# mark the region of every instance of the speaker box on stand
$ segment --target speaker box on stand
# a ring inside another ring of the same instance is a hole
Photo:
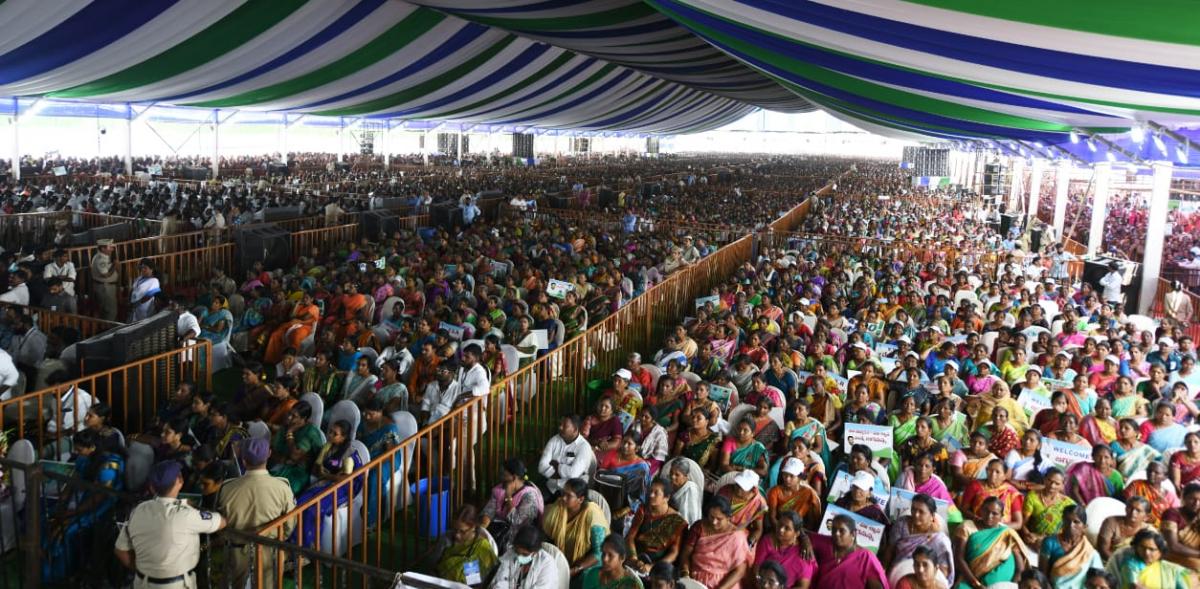
[[[253,268],[254,262],[262,262],[266,270],[271,270],[288,267],[292,262],[291,237],[289,232],[270,223],[245,226],[235,230],[238,266],[242,273]]]

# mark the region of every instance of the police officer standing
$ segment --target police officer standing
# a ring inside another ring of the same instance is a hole
[[[200,558],[200,535],[214,533],[225,527],[225,521],[219,513],[196,510],[177,497],[184,483],[179,462],[166,460],[153,467],[149,482],[156,495],[154,499],[141,503],[132,511],[128,523],[116,538],[115,555],[124,566],[135,571],[134,589],[197,589],[195,570]]]
[[[252,438],[241,443],[240,456],[245,472],[241,477],[225,482],[218,494],[218,508],[228,519],[230,528],[253,534],[268,523],[294,510],[296,505],[290,484],[286,479],[270,475],[267,469],[270,449],[268,440]],[[235,541],[228,573],[233,577],[233,587],[244,587],[248,578],[252,578],[251,565],[255,562],[256,546],[249,544],[240,544]],[[274,585],[276,554],[273,549],[262,549],[262,578],[265,584]],[[294,526],[295,521],[289,521],[285,524],[282,536],[287,538]]]

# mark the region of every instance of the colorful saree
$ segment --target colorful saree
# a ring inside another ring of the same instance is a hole
[[[1057,535],[1047,536],[1043,541],[1039,557],[1043,561],[1051,563],[1049,575],[1055,589],[1082,589],[1087,571],[1093,568],[1103,568],[1103,562],[1099,554],[1088,541],[1087,538],[1080,538],[1076,544],[1069,551],[1064,549]]]
[[[747,539],[747,532],[741,528],[721,533],[709,532],[702,523],[693,527],[689,541],[692,548],[689,566],[691,578],[711,589],[720,586],[726,575],[740,563],[749,561],[751,554]]]
[[[595,502],[587,502],[577,515],[572,518],[561,500],[547,507],[544,515],[543,524],[547,539],[559,547],[570,563],[574,563],[591,553],[599,558],[599,546],[609,531],[604,514]]]
[[[681,454],[697,463],[702,468],[707,468],[712,459],[714,451],[722,440],[716,433],[710,433],[703,439],[695,442],[688,440],[684,445]]]
[[[946,438],[954,438],[957,442],[959,446],[964,446],[969,437],[969,432],[966,426],[966,415],[956,411],[952,416],[950,422],[943,426],[939,418],[933,418],[931,432],[934,439],[944,444],[946,443]]]
[[[661,516],[652,516],[644,505],[635,515],[629,535],[634,536],[637,554],[646,554],[653,560],[658,560],[665,556],[680,539],[689,525],[678,512],[669,509]]]
[[[1162,525],[1164,532],[1169,528],[1174,528],[1179,543],[1186,547],[1200,551],[1200,522],[1194,523],[1188,519],[1181,509],[1167,510],[1162,519]],[[1200,570],[1200,557],[1185,555],[1174,552],[1170,552],[1164,557],[1173,562],[1195,570]]]
[[[767,454],[767,449],[762,443],[756,440],[751,442],[743,447],[738,447],[737,442],[732,438],[728,438],[723,442],[722,451],[730,454],[730,465],[746,469],[754,469],[758,468],[761,461]]]
[[[1122,589],[1138,586],[1142,589],[1192,589],[1197,581],[1195,572],[1174,563],[1162,560],[1148,565],[1140,559],[1132,547],[1128,547],[1113,554],[1106,567],[1108,571],[1116,576]]]
[[[874,578],[879,580],[883,587],[887,589],[888,583],[887,577],[881,564],[874,554],[868,550],[859,548],[839,559],[822,563],[813,589],[843,589],[853,587],[864,587],[867,579]]]
[[[1040,492],[1035,490],[1030,492],[1025,496],[1024,505],[1024,514],[1027,529],[1037,535],[1046,536],[1057,533],[1061,527],[1063,511],[1070,506],[1075,505],[1075,501],[1066,496],[1061,496],[1053,504],[1046,504]]]
[[[980,530],[974,533],[968,538],[965,548],[965,559],[972,572],[985,586],[1003,582],[1012,582],[1016,569],[1015,551],[1023,549],[1019,535],[1009,527],[1002,525],[994,528]],[[971,589],[966,583],[961,582],[957,584],[957,589]]]
[[[1114,442],[1117,438],[1118,425],[1117,421],[1111,418],[1104,420],[1097,419],[1094,415],[1086,415],[1080,424],[1079,431],[1081,435],[1094,445],[1101,444],[1109,444]]]
[[[1127,450],[1117,442],[1113,441],[1109,445],[1116,459],[1118,469],[1126,480],[1130,479],[1136,474],[1144,471],[1150,462],[1156,460],[1162,455],[1148,444],[1138,442],[1136,446]]]
[[[1124,480],[1119,470],[1114,469],[1112,473],[1106,476],[1090,462],[1081,462],[1073,465],[1066,470],[1066,492],[1086,504],[1098,497],[1114,497],[1124,488]]]
[[[718,495],[722,495],[729,499],[732,510],[731,521],[738,528],[745,529],[756,520],[761,519],[768,510],[766,501],[762,494],[756,491],[749,499],[739,499],[735,498],[730,487],[726,486],[718,490]]]
[[[498,563],[498,559],[494,552],[490,542],[483,533],[477,533],[475,538],[469,542],[458,544],[451,543],[442,553],[436,565],[435,569],[439,578],[459,583],[467,583],[467,569],[471,568],[485,580],[491,571]]]
[[[1160,525],[1162,516],[1165,511],[1176,506],[1177,500],[1173,494],[1169,494],[1160,487],[1156,487],[1143,478],[1129,482],[1125,487],[1124,494],[1126,499],[1138,496],[1147,500],[1152,508],[1146,519],[1156,528]]]

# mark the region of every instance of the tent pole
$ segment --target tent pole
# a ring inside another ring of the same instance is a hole
[[[133,176],[132,152],[133,142],[133,115],[131,106],[127,103],[126,106],[126,129],[127,133],[126,137],[125,164],[125,171],[127,176]]]
[[[19,132],[20,106],[19,98],[13,97],[13,115],[11,120],[12,124],[12,141],[11,174],[14,181],[20,180],[20,155]]]
[[[216,181],[219,177],[220,170],[219,159],[219,130],[221,122],[219,118],[219,109],[214,109],[213,114],[213,147],[212,170],[213,180]]]

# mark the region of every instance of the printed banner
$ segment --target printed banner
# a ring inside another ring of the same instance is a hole
[[[490,260],[491,268],[491,273],[493,277],[502,277],[506,276],[508,272],[508,268],[507,264],[494,260]]]
[[[864,444],[871,448],[877,455],[884,450],[893,450],[893,429],[888,426],[881,426],[864,424],[844,423],[843,443],[845,448],[849,448],[856,444]]]
[[[561,299],[565,298],[566,293],[574,290],[575,285],[571,283],[555,279],[550,279],[546,291],[550,297]]]
[[[63,176],[67,175],[67,171],[65,167],[61,166],[53,167],[53,172],[55,176]]]
[[[726,412],[729,408],[733,392],[732,388],[713,384],[709,384],[709,398],[715,402],[721,407],[722,413]]]
[[[1092,462],[1092,447],[1073,444],[1066,442],[1043,437],[1041,452],[1044,460],[1065,471],[1071,465],[1081,462]]]
[[[835,505],[829,505],[824,514],[818,533],[825,535],[831,535],[830,524],[834,516],[845,515],[851,518],[856,524],[857,541],[859,546],[867,549],[874,553],[877,552],[883,538],[885,529],[885,525],[863,517]]]
[[[446,322],[440,322],[438,328],[446,330],[450,339],[454,341],[462,341],[465,332],[465,328],[453,325]]]
[[[1038,412],[1053,407],[1050,398],[1028,389],[1023,389],[1016,401],[1024,410],[1031,420],[1035,417]]]
[[[1043,377],[1042,380],[1050,391],[1069,390],[1073,388],[1073,383],[1070,381]]]
[[[833,504],[849,491],[853,477],[846,471],[839,471],[832,481],[827,498],[829,504]],[[874,487],[872,490],[872,497],[875,503],[882,509],[886,509],[889,501],[889,494],[882,481],[876,476]]]
[[[886,512],[889,518],[894,521],[900,517],[909,514],[912,500],[918,493],[893,486],[888,500]],[[934,498],[937,513],[945,522],[948,517],[950,504],[946,501]]]

